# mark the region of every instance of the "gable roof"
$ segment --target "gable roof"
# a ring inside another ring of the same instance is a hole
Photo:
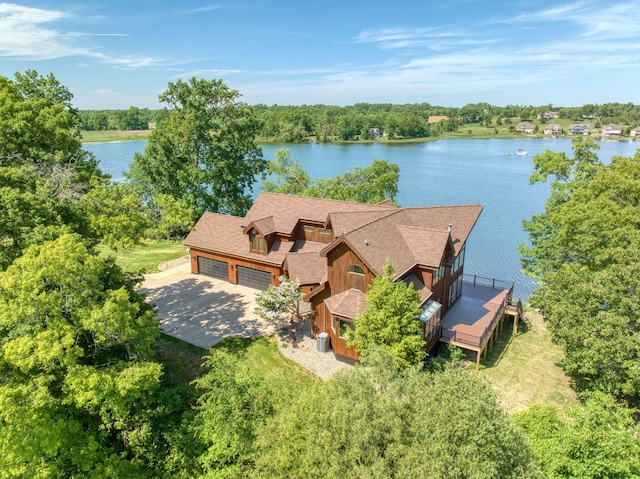
[[[306,197],[275,193],[261,192],[245,217],[244,227],[251,222],[255,223],[260,220],[272,217],[274,231],[286,234],[291,234],[300,220],[306,220],[325,223],[330,213],[339,212],[361,212],[375,210],[397,210],[397,207],[384,204],[374,205],[312,197]]]
[[[294,242],[287,242],[275,241],[266,255],[250,252],[248,240],[243,231],[244,218],[214,213],[205,212],[185,239],[183,243],[187,246],[212,250],[236,256],[241,256],[264,262],[281,265],[287,255],[294,246]]]
[[[368,223],[346,232],[322,250],[320,254],[325,256],[337,245],[345,241],[375,275],[382,275],[387,261],[391,261],[394,266],[396,277],[400,277],[418,264],[435,268],[439,266],[448,246],[454,254],[458,254],[465,243],[482,210],[483,205],[463,205],[459,206],[428,207],[399,209],[390,214],[378,216]],[[451,232],[447,231],[451,224]]]

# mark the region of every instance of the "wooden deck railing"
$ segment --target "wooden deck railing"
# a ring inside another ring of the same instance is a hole
[[[442,337],[455,342],[468,345],[474,348],[482,349],[488,340],[490,335],[493,331],[497,322],[499,321],[508,305],[512,304],[513,283],[510,287],[504,288],[499,288],[495,286],[490,286],[496,289],[508,289],[509,291],[503,300],[500,306],[483,331],[481,336],[478,336],[442,327]],[[490,280],[495,285],[500,280]],[[487,280],[488,278],[473,277],[478,279]],[[473,283],[479,285],[485,286],[487,284]],[[520,299],[517,304],[521,305]]]

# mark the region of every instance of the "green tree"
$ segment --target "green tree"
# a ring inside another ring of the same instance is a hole
[[[349,347],[354,347],[365,356],[374,348],[381,347],[390,355],[397,367],[403,368],[408,366],[421,364],[426,357],[425,344],[421,334],[422,324],[419,319],[420,313],[418,292],[414,289],[412,284],[408,285],[402,281],[395,281],[392,264],[386,263],[384,275],[376,278],[366,295],[368,305],[363,314],[354,320],[354,328],[352,337],[348,341]]]
[[[257,433],[254,478],[368,478],[417,477],[429,479],[460,478],[538,478],[533,455],[523,435],[498,407],[494,393],[488,385],[475,375],[458,368],[450,368],[441,373],[427,374],[413,367],[400,371],[393,366],[391,358],[375,355],[367,367],[359,367],[337,375],[326,383],[317,383],[302,391],[291,403],[277,409],[275,413]]]
[[[299,303],[303,298],[298,281],[290,279],[283,275],[279,277],[280,284],[277,286],[271,285],[265,290],[258,293],[255,298],[256,304],[255,313],[266,320],[273,321],[281,321],[283,315],[289,315],[289,323],[295,323],[299,318]]]
[[[376,203],[386,200],[394,200],[398,190],[397,185],[399,178],[399,167],[395,164],[379,159],[374,160],[371,165],[364,167],[357,166],[352,170],[333,178],[317,179],[311,180],[306,172],[297,161],[291,161],[290,150],[277,150],[275,160],[269,162],[269,171],[275,177],[262,183],[262,190],[274,192],[365,203]]]
[[[575,478],[594,479],[632,478],[640,476],[640,438],[638,428],[633,419],[633,411],[616,404],[611,397],[601,393],[596,393],[587,398],[584,406],[571,409],[567,414],[568,418],[564,418],[556,408],[546,405],[533,406],[521,413],[515,415],[514,420],[528,435],[533,449],[538,458],[538,463],[546,478],[553,479]]]
[[[273,410],[274,396],[265,379],[255,376],[245,367],[240,367],[236,359],[219,351],[211,350],[211,355],[204,358],[204,365],[210,370],[195,382],[196,388],[202,392],[196,408],[197,412],[191,427],[195,440],[204,446],[197,460],[204,477],[236,478],[247,477],[247,471],[253,467],[255,438],[256,432]]]
[[[56,240],[29,247],[0,277],[0,477],[103,477],[144,476],[145,472],[138,463],[130,461],[133,445],[143,440],[148,431],[147,400],[158,387],[162,367],[152,361],[152,346],[157,338],[158,328],[153,310],[134,289],[137,281],[126,277],[112,261],[103,259],[90,252],[75,235],[62,235]]]
[[[604,165],[596,159],[591,140],[574,139],[574,159],[548,151],[536,157],[532,181],[545,180],[548,175],[555,175],[545,212],[524,223],[532,246],[520,248],[525,269],[541,284],[530,300],[544,315],[555,342],[563,346],[566,353],[564,367],[579,389],[595,389],[636,400],[640,397],[640,372],[637,367],[640,358],[637,346],[640,336],[640,290],[638,281],[640,254],[640,152],[633,158],[614,157],[609,165]]]
[[[193,78],[186,82],[169,83],[168,89],[158,98],[169,105],[169,117],[159,122],[151,134],[144,154],[136,154],[130,169],[129,176],[142,192],[152,198],[159,194],[168,194],[191,209],[197,217],[206,211],[244,215],[251,203],[251,190],[257,176],[263,175],[266,170],[266,163],[255,141],[260,125],[251,107],[239,101],[239,92],[230,89],[220,80],[205,80]]]

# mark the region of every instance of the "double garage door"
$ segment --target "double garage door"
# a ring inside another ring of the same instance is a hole
[[[266,289],[271,283],[271,274],[270,272],[242,266],[237,266],[237,276],[238,284],[249,287],[262,290]],[[198,266],[200,274],[206,275],[220,280],[229,281],[228,264],[227,262],[202,257],[198,257]]]

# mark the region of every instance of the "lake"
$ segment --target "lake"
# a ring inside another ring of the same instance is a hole
[[[529,177],[532,171],[532,156],[548,149],[572,154],[570,138],[518,138],[514,139],[457,139],[421,143],[313,144],[262,145],[265,159],[273,159],[278,148],[287,148],[313,178],[336,176],[355,166],[366,166],[376,159],[384,159],[400,166],[399,194],[396,199],[402,207],[454,204],[484,204],[484,210],[468,241],[465,264],[465,273],[515,282],[515,296],[527,299],[535,287],[531,280],[521,272],[517,245],[527,241],[527,235],[522,229],[522,219],[543,211],[550,187],[546,184],[529,185]],[[147,141],[87,143],[83,146],[95,154],[103,171],[111,174],[114,180],[122,180],[135,152],[144,152]],[[602,141],[597,154],[606,163],[614,156],[634,156],[639,143]],[[530,156],[514,156],[517,149],[526,150]]]

